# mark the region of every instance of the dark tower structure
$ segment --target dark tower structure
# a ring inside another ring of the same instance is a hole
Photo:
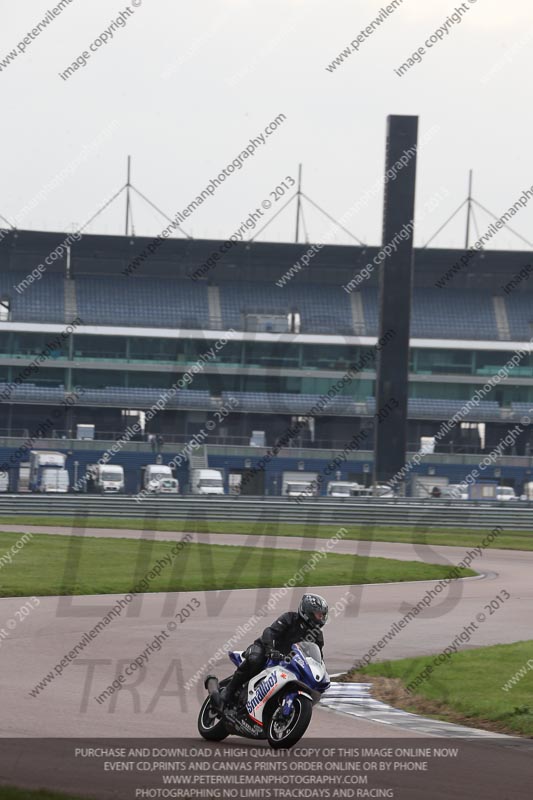
[[[396,173],[394,178],[386,179],[384,201],[383,235],[382,246],[390,245],[380,267],[379,309],[380,313],[379,339],[385,342],[378,353],[376,383],[376,411],[378,415],[375,422],[374,482],[384,483],[391,479],[404,466],[406,458],[409,350],[409,337],[413,275],[413,245],[418,123],[418,116],[394,116],[387,118],[386,165],[386,176]],[[395,171],[389,172],[395,165]]]

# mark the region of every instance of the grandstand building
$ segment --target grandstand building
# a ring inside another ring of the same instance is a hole
[[[150,238],[85,235],[54,260],[49,257],[66,234],[4,230],[0,244],[0,463],[8,463],[15,487],[18,466],[35,443],[67,452],[72,481],[127,431],[135,431],[111,459],[125,466],[128,492],[138,491],[141,466],[154,459],[148,437],[162,436],[161,458],[166,464],[183,452],[199,454],[204,444],[209,466],[222,469],[228,486],[232,475],[250,476],[243,484],[249,493],[280,494],[283,471],[319,472],[360,432],[376,424],[375,381],[378,340],[378,269],[362,272],[379,253],[379,248],[343,246],[318,247],[306,267],[290,273],[309,245],[238,242],[224,252],[223,241],[165,239],[148,258]],[[465,260],[465,267],[449,273],[465,252],[440,249],[415,249],[415,278],[412,315],[408,437],[410,452],[419,452],[423,437],[436,437],[434,453],[428,453],[411,474],[442,475],[456,483],[518,423],[523,428],[487,471],[485,477],[520,488],[532,477],[532,426],[522,421],[533,407],[533,361],[530,351],[533,334],[533,291],[528,284],[529,252],[481,251]],[[372,468],[371,434],[359,449],[347,452],[331,478],[368,483]],[[95,442],[76,441],[77,424],[95,424]],[[186,486],[189,458],[178,458],[178,476]],[[250,446],[252,433],[265,432],[265,447]],[[279,452],[264,458],[281,439]],[[457,413],[457,424],[442,428]],[[54,423],[43,429],[43,419]]]

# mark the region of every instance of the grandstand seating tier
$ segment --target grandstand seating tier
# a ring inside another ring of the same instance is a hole
[[[136,277],[132,278],[79,276],[74,280],[78,314],[84,324],[205,329],[214,327],[209,315],[207,284],[183,279]],[[295,283],[281,289],[272,283],[227,281],[219,285],[221,319],[215,322],[224,328],[245,329],[247,312],[286,315],[291,311],[299,311],[302,333],[351,335],[363,333],[373,336],[378,335],[378,289],[363,287],[361,293],[364,321],[363,330],[360,321],[355,329],[349,295],[336,285]],[[445,338],[483,340],[499,340],[499,335],[491,292],[486,290],[414,288],[410,335],[419,338]],[[28,276],[23,273],[0,274],[0,295],[11,299],[11,320],[22,322],[65,322],[64,280],[59,274],[46,273],[20,294],[13,288]],[[530,340],[533,321],[533,292],[504,296],[512,339]]]

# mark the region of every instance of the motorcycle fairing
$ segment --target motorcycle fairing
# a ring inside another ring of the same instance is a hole
[[[243,660],[243,655],[244,651],[230,651],[228,654],[230,659],[237,667],[241,665],[244,659]]]

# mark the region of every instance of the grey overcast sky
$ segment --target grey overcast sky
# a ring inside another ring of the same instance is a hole
[[[123,0],[74,0],[25,46],[23,40],[58,0],[1,0],[0,79],[2,127],[0,212],[19,227],[63,232],[83,223],[125,182],[126,154],[133,155],[133,183],[170,216],[182,209],[280,113],[287,119],[190,217],[185,229],[196,238],[227,238],[287,175],[296,178],[298,162],[303,162],[303,190],[333,216],[340,217],[383,177],[386,116],[391,113],[420,115],[420,136],[429,139],[421,148],[418,161],[416,245],[424,244],[467,195],[468,169],[474,169],[474,197],[499,216],[533,183],[533,165],[530,157],[533,105],[530,101],[533,12],[532,0],[404,0],[334,71],[325,69],[388,5],[382,0],[130,0],[129,12]],[[345,224],[359,238],[371,244],[380,244],[382,188]],[[133,217],[137,235],[157,235],[166,223],[139,198],[134,198]],[[125,24],[65,81],[59,76],[124,12]],[[88,232],[114,234],[124,231],[123,197],[88,228]],[[259,239],[290,242],[295,234],[293,205]],[[464,239],[465,216],[463,211],[431,246],[461,246]],[[320,241],[331,225],[310,206],[303,204],[310,241]],[[532,240],[533,200],[513,218],[513,228]],[[527,247],[503,229],[490,247],[523,249]],[[425,53],[401,78],[394,72],[421,46]],[[430,48],[423,44],[442,25],[442,38]],[[477,211],[479,230],[483,234],[491,218]],[[266,222],[283,203],[278,200],[264,217]],[[346,233],[338,232],[337,243],[350,243]],[[461,5],[460,23],[449,18]]]

